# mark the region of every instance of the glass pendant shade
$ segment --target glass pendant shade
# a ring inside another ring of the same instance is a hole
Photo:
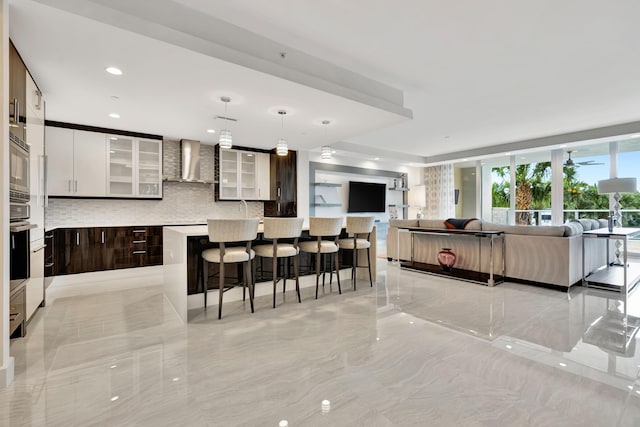
[[[279,156],[286,156],[288,153],[288,145],[285,139],[280,139],[277,144],[276,150],[276,154]]]
[[[324,160],[330,160],[332,156],[331,153],[331,147],[327,146],[322,146],[321,151],[321,159]]]
[[[232,148],[232,134],[230,130],[220,130],[219,141],[220,147],[224,149],[228,149]]]

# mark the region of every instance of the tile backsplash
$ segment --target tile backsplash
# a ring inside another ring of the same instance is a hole
[[[205,223],[207,218],[244,217],[244,206],[239,202],[215,202],[213,185],[195,183],[163,182],[163,200],[115,199],[61,199],[51,198],[45,214],[45,225],[47,229],[60,227],[103,226],[183,224]],[[163,144],[163,173],[165,177],[176,178],[180,169],[179,142],[166,140]],[[213,147],[202,146],[202,156],[201,177],[206,180],[213,180]],[[264,215],[263,202],[247,202],[249,217],[260,217]]]

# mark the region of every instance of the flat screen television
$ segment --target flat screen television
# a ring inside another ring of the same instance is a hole
[[[386,208],[386,184],[365,182],[361,182],[349,181],[348,206],[348,213],[360,213],[385,212]]]

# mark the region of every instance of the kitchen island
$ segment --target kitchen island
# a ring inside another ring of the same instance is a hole
[[[184,323],[188,321],[190,312],[200,313],[203,308],[202,286],[197,279],[196,271],[202,247],[212,246],[208,241],[208,230],[206,225],[163,226],[164,295]],[[256,268],[256,296],[272,295],[271,262],[264,262],[264,269]],[[309,259],[312,255],[301,253],[300,276],[307,275],[300,283],[301,288],[315,285],[314,270],[310,266]],[[340,276],[343,281],[343,290],[347,291],[351,290],[351,251],[345,251],[341,256],[341,266],[347,266],[341,270]],[[371,234],[371,244],[370,258],[372,277],[376,278],[376,226]],[[241,287],[225,293],[225,301],[238,300],[242,298]],[[361,287],[368,281],[368,273],[366,268],[358,268],[358,278]],[[258,237],[253,244],[270,244],[270,241],[262,241],[262,225],[259,225]],[[365,265],[366,251],[359,251],[359,265]],[[305,225],[300,240],[309,239],[308,232],[308,225]],[[212,307],[217,300],[217,295],[210,295],[209,300]],[[296,289],[292,279],[289,290]],[[211,269],[217,268],[216,264],[211,264]],[[212,286],[209,286],[210,292],[215,293]],[[262,287],[260,282],[269,282]],[[343,229],[343,237],[347,237]],[[282,289],[279,283],[277,289]]]

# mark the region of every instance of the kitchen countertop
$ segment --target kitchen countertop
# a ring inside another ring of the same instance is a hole
[[[47,232],[56,230],[57,229],[80,228],[90,228],[113,227],[134,227],[141,226],[139,227],[151,226],[172,227],[195,226],[203,225],[206,226],[206,221],[201,221],[203,222],[180,224],[151,224],[147,223],[141,224],[130,223],[126,224],[113,224],[109,225],[101,224],[89,224],[85,223],[70,225],[66,225],[50,226],[44,227]]]

